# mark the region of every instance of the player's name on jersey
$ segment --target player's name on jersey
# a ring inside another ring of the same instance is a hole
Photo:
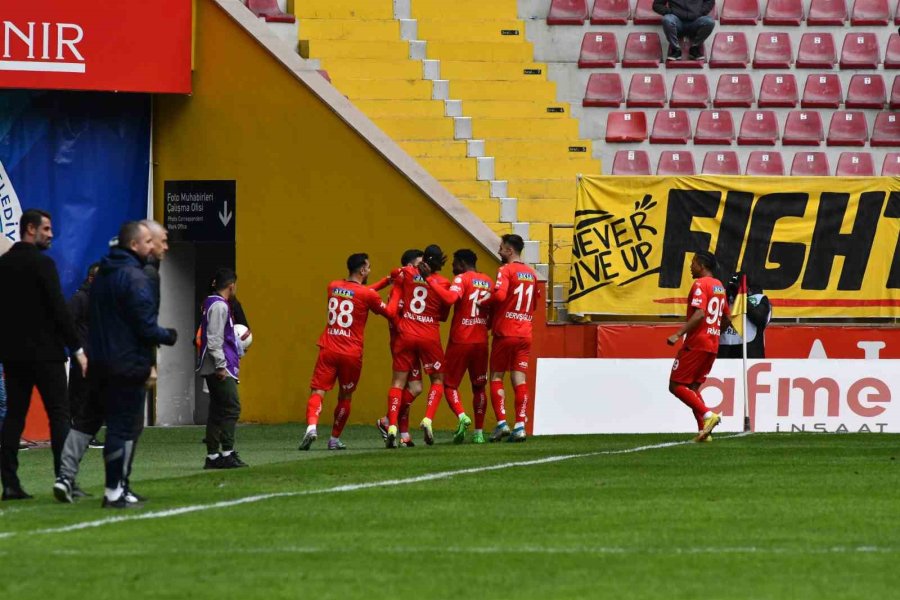
[[[460,324],[464,326],[472,326],[487,325],[487,319],[483,318],[467,318],[465,317],[460,320]]]
[[[533,315],[524,313],[518,313],[513,311],[509,311],[505,313],[505,318],[507,319],[521,321],[525,321],[529,322],[533,321]]]
[[[419,315],[407,312],[404,313],[404,318],[422,323],[433,324],[435,323],[435,319],[433,317],[426,315]]]
[[[347,337],[353,337],[349,329],[338,327],[328,327],[327,330],[328,335]]]

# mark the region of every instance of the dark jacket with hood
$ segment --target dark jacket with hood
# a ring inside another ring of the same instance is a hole
[[[691,22],[710,13],[714,5],[714,0],[654,0],[652,7],[655,12],[660,15],[673,14],[683,21]]]
[[[71,315],[80,342],[83,348],[87,351],[88,347],[88,332],[89,310],[90,285],[86,279],[68,301],[68,308]]]

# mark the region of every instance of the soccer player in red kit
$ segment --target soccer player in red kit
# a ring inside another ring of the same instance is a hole
[[[476,270],[477,256],[471,249],[460,249],[454,253],[452,266],[455,277],[449,289],[445,289],[438,281],[434,281],[427,264],[420,265],[420,270],[435,293],[448,305],[454,306],[449,342],[445,354],[446,360],[444,382],[444,390],[448,404],[458,418],[458,424],[453,443],[462,443],[471,420],[465,413],[461,403],[458,388],[464,375],[468,371],[472,388],[475,419],[474,443],[484,443],[483,427],[487,403],[485,389],[487,378],[488,356],[488,309],[483,306],[490,298],[493,285],[492,279]],[[439,401],[427,406],[426,415],[429,425],[434,417]]]
[[[528,399],[526,372],[529,366],[532,337],[533,316],[540,297],[536,271],[521,261],[524,242],[520,235],[506,234],[501,239],[499,254],[503,263],[498,272],[491,305],[493,325],[493,344],[490,357],[491,383],[491,401],[498,423],[490,437],[491,442],[498,441],[507,436],[511,442],[524,442],[526,438],[525,427]],[[515,392],[515,425],[512,432],[506,422],[503,377],[508,370]]]
[[[347,260],[348,276],[346,280],[335,280],[328,285],[328,305],[327,324],[317,343],[320,349],[310,385],[311,393],[307,405],[307,429],[300,445],[299,450],[308,450],[317,437],[317,425],[325,393],[333,387],[336,380],[339,384],[338,402],[335,410],[331,437],[328,444],[328,450],[343,450],[347,448],[339,439],[350,413],[352,395],[357,386],[362,368],[364,333],[369,311],[389,317],[388,310],[378,293],[366,286],[370,265],[367,253],[352,254]]]
[[[693,411],[699,431],[694,441],[701,442],[708,440],[711,432],[720,422],[721,416],[708,409],[698,389],[705,381],[716,358],[723,318],[727,324],[730,313],[723,284],[713,276],[716,266],[716,260],[712,252],[702,251],[694,255],[689,269],[694,280],[688,296],[687,319],[678,332],[667,338],[668,345],[675,345],[681,337],[685,336],[684,342],[677,354],[670,377],[669,391]]]

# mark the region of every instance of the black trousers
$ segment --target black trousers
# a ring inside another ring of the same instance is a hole
[[[114,379],[103,379],[96,382],[96,389],[105,409],[105,418],[107,429],[104,451],[104,457],[106,472],[106,488],[114,489],[127,479],[135,445],[142,431],[143,414],[146,395],[143,381],[126,381]]]
[[[26,418],[30,405],[32,390],[36,386],[41,396],[49,419],[54,466],[54,473],[58,473],[62,449],[69,431],[70,423],[65,366],[65,362],[31,361],[6,361],[4,365],[6,380],[8,411],[0,436],[0,477],[4,488],[19,487],[20,483],[17,474],[19,441],[24,430]]]

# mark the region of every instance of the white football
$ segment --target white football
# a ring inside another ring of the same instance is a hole
[[[253,338],[252,333],[246,325],[237,324],[233,326],[235,335],[245,353],[250,346],[251,346]]]

